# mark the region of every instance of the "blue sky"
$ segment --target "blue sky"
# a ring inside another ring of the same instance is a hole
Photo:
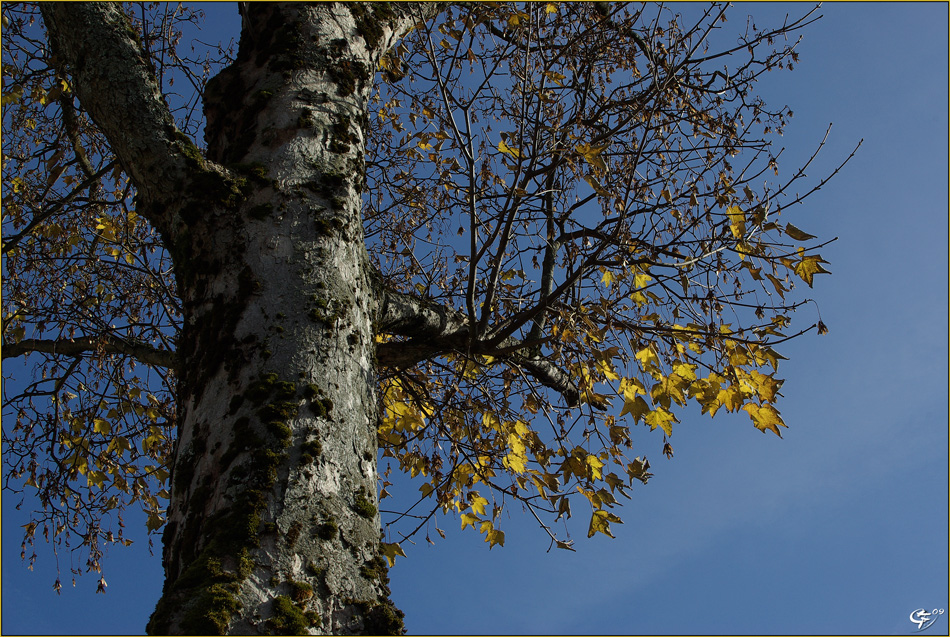
[[[834,275],[817,277],[815,291],[829,335],[805,337],[781,347],[784,400],[779,406],[789,428],[782,439],[755,431],[746,417],[720,413],[714,420],[688,411],[674,433],[675,460],[651,453],[655,477],[624,503],[624,524],[611,527],[616,537],[585,539],[586,519],[571,529],[579,550],[545,553],[549,543],[531,518],[513,508],[505,525],[506,545],[489,551],[479,534],[458,532],[458,520],[443,519],[447,540],[403,546],[408,554],[391,572],[393,599],[405,611],[408,630],[416,634],[622,633],[905,634],[917,631],[908,616],[914,609],[948,608],[948,324],[948,103],[948,9],[945,3],[831,3],[820,8],[824,18],[806,30],[795,72],[768,75],[759,87],[769,104],[788,104],[796,114],[786,129],[783,167],[789,170],[807,158],[833,122],[829,143],[809,173],[814,179],[831,170],[864,137],[864,146],[842,173],[804,204],[786,212],[795,225],[821,237],[841,237],[821,252]],[[141,633],[161,590],[160,546],[151,557],[143,538],[130,549],[112,551],[105,564],[108,594],[95,595],[96,578],[87,574],[55,595],[53,557],[43,551],[32,574],[19,560],[20,519],[10,498],[3,498],[2,633],[71,634]],[[806,4],[741,4],[734,8],[729,22],[742,24],[748,12],[760,25],[808,10]],[[946,614],[927,633],[947,634]],[[231,37],[216,27],[206,40]]]

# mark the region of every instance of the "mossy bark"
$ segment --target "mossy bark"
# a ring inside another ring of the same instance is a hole
[[[174,254],[186,323],[180,340],[179,441],[165,540],[166,589],[149,624],[150,633],[315,634],[401,632],[401,615],[389,600],[379,547],[376,459],[377,414],[372,325],[376,304],[363,237],[360,206],[367,103],[378,58],[409,20],[387,10],[382,20],[362,6],[355,16],[349,6],[248,3],[243,10],[244,23],[238,59],[209,84],[206,99],[208,158],[234,175],[236,190],[220,189],[220,199],[189,217],[189,232],[179,234]]]
[[[401,613],[389,602],[384,560],[380,557],[377,501],[375,359],[372,325],[381,304],[371,278],[360,219],[368,100],[379,57],[416,21],[439,10],[437,5],[240,3],[243,21],[238,58],[207,85],[205,100],[207,153],[177,129],[161,88],[120,6],[108,3],[46,3],[40,8],[51,36],[69,68],[78,98],[130,175],[137,191],[137,211],[159,231],[174,263],[183,319],[177,354],[179,432],[164,545],[165,588],[147,627],[151,634],[373,634],[402,632]]]

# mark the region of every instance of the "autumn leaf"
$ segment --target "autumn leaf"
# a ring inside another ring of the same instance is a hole
[[[100,433],[105,435],[109,435],[111,431],[111,426],[108,421],[100,418],[95,418],[93,422],[93,432]]]
[[[745,400],[745,398],[740,389],[733,384],[719,391],[717,398],[718,405],[724,407],[731,412],[736,412]],[[710,409],[711,415],[715,415],[715,409]]]
[[[571,516],[570,499],[566,496],[561,496],[558,506],[558,515],[555,521],[559,520],[562,516],[566,514],[568,520]]]
[[[792,238],[799,241],[805,241],[816,238],[815,236],[807,233],[799,229],[790,223],[788,223],[785,228],[785,232]]]
[[[745,232],[745,213],[737,206],[729,206],[727,209],[727,213],[730,223],[730,228],[734,237],[738,239],[744,236]]]
[[[151,532],[157,530],[163,526],[165,522],[164,518],[159,514],[153,511],[148,513],[148,517],[146,523],[147,530]]]
[[[602,186],[599,181],[592,176],[586,174],[583,178],[594,190],[598,195],[608,197],[612,194]]]
[[[489,549],[490,549],[497,544],[498,545],[504,546],[505,536],[504,532],[493,528],[487,532],[485,541],[490,543]]]
[[[597,361],[597,366],[606,379],[611,380],[621,380],[621,377],[616,372],[614,366],[610,362],[606,360]]]
[[[390,567],[394,566],[396,555],[406,557],[406,555],[401,547],[398,543],[390,543],[380,542],[380,552],[385,556]]]
[[[471,500],[471,507],[472,511],[476,514],[485,515],[485,508],[488,504],[488,500],[483,497],[476,495]]]
[[[591,165],[599,171],[605,171],[608,167],[600,155],[607,146],[595,146],[585,143],[575,147],[575,150]]]
[[[625,401],[624,406],[620,414],[621,417],[629,413],[634,419],[636,423],[643,418],[650,410],[649,406],[642,397],[625,393]]]
[[[503,139],[498,145],[498,149],[499,151],[517,159],[521,157],[521,153],[517,148],[513,148],[508,145]]]
[[[813,275],[820,273],[831,273],[822,267],[821,263],[829,263],[818,255],[811,255],[803,258],[795,267],[794,271],[799,276],[812,288],[813,282]]]
[[[520,25],[521,21],[529,17],[527,13],[521,12],[516,12],[508,18],[508,23],[509,27],[515,27]]]
[[[528,460],[526,453],[526,446],[520,435],[516,432],[508,434],[508,444],[509,452],[503,460],[503,465],[508,469],[516,473],[525,473],[526,467]]]
[[[103,485],[107,479],[107,475],[100,471],[90,471],[87,475],[87,486],[95,486],[101,489]]]
[[[776,277],[770,274],[766,273],[766,277],[769,279],[776,291],[783,300],[785,297],[785,293],[788,289],[784,286],[783,282]]]
[[[743,406],[743,410],[748,412],[756,428],[764,432],[770,430],[781,438],[782,436],[779,427],[787,427],[781,417],[778,411],[770,404],[758,405],[753,403],[749,403]]]
[[[636,289],[641,289],[646,287],[653,279],[650,275],[643,272],[637,272],[634,276],[634,284]]]
[[[659,363],[659,359],[656,354],[650,346],[647,346],[636,353],[635,357],[641,364],[641,368],[645,370],[656,369]]]
[[[601,470],[606,464],[595,456],[591,454],[586,457],[586,462],[590,469],[593,480],[598,480],[602,478]]]
[[[560,73],[553,71],[545,71],[544,74],[548,79],[550,79],[560,86],[563,86],[563,80],[566,79],[566,76]]]
[[[779,393],[778,391],[784,381],[780,379],[776,379],[771,375],[767,375],[755,370],[750,370],[748,375],[755,392],[764,402],[774,403]]]
[[[605,510],[600,509],[594,511],[590,523],[588,533],[588,537],[593,537],[595,533],[599,532],[604,534],[614,539],[609,527],[610,522],[615,522],[622,525],[622,520],[617,516]]]
[[[631,480],[635,479],[639,480],[645,485],[653,475],[653,474],[649,472],[650,464],[646,457],[641,458],[637,457],[634,461],[628,464],[626,468],[626,471]]]
[[[660,407],[655,410],[648,412],[645,417],[645,423],[653,429],[660,428],[665,432],[668,437],[672,432],[672,423],[679,422],[673,414],[663,407]]]

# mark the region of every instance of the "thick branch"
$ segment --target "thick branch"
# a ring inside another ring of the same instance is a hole
[[[110,336],[92,337],[87,336],[73,339],[52,340],[28,339],[12,344],[4,344],[2,348],[2,359],[22,356],[32,352],[37,352],[78,357],[90,353],[122,354],[127,355],[144,364],[158,367],[175,368],[177,364],[177,354],[173,351],[157,349],[147,344],[125,340]]]
[[[110,3],[58,2],[42,4],[40,8],[55,50],[64,57],[73,79],[73,89],[83,107],[108,139],[111,147],[138,190],[138,195],[154,205],[142,213],[156,217],[162,213],[161,204],[175,195],[176,187],[187,173],[187,155],[198,151],[176,127],[150,63],[141,49],[137,37],[120,4]],[[164,225],[161,218],[149,218],[160,228]]]
[[[388,290],[380,285],[377,289],[377,297],[380,301],[377,319],[377,332],[407,337],[409,341],[381,343],[377,345],[377,361],[381,366],[404,368],[440,354],[452,351],[495,356],[523,369],[543,385],[560,393],[570,407],[579,403],[580,391],[569,374],[550,361],[530,354],[537,342],[526,342],[510,337],[493,346],[481,341],[469,342],[469,320],[466,315],[453,309],[406,294]]]

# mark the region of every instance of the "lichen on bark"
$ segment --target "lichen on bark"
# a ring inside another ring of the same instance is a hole
[[[150,634],[397,633],[403,631],[401,613],[392,605],[380,551],[375,461],[377,417],[373,328],[377,302],[363,236],[361,202],[369,91],[380,57],[419,17],[418,10],[386,5],[242,3],[243,25],[237,59],[208,82],[204,97],[207,151],[176,129],[158,85],[120,9],[113,5],[66,3],[43,6],[44,19],[75,75],[78,96],[129,171],[138,192],[137,208],[161,234],[174,263],[183,322],[176,359],[178,439],[164,542],[165,588],[147,627]],[[117,70],[107,86],[97,73],[104,68]]]

